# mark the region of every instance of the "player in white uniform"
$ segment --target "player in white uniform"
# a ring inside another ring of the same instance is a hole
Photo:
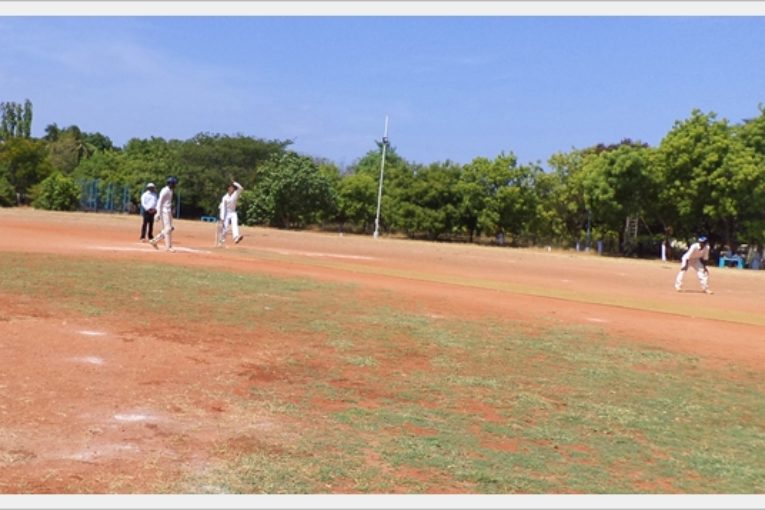
[[[221,245],[225,242],[225,237],[230,227],[232,231],[233,238],[235,243],[239,243],[244,238],[240,234],[238,222],[238,215],[236,209],[237,201],[244,188],[237,182],[233,180],[227,189],[227,193],[223,195],[219,208],[219,217],[222,223],[222,227],[218,244]]]
[[[709,259],[709,251],[710,249],[705,236],[700,236],[697,242],[692,244],[681,259],[681,267],[676,277],[675,284],[675,290],[681,291],[684,276],[690,264],[695,270],[703,291],[708,294],[713,294],[709,287],[709,273],[707,267],[707,263]]]
[[[172,224],[172,212],[173,192],[178,180],[174,177],[169,177],[166,182],[166,186],[160,191],[157,207],[159,213],[162,220],[163,228],[160,234],[149,241],[155,249],[159,249],[157,245],[160,240],[164,239],[165,247],[168,252],[174,252],[172,245],[172,232],[174,228]]]

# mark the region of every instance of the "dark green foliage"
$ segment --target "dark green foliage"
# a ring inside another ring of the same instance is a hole
[[[247,212],[247,218],[250,223],[257,223],[284,228],[304,227],[316,222],[320,214],[330,215],[335,209],[335,198],[330,179],[319,171],[319,166],[310,158],[291,152],[274,156],[260,168],[254,190],[254,199]]]
[[[230,136],[214,134],[200,134],[190,140],[178,143],[175,161],[177,168],[166,175],[176,175],[180,178],[179,189],[182,197],[185,214],[193,217],[208,214],[217,215],[218,204],[232,178],[236,180],[247,189],[251,189],[257,179],[258,167],[274,155],[282,154],[291,141],[263,140],[240,135]]]
[[[16,195],[12,185],[10,183],[4,176],[0,176],[0,207],[7,207],[11,206],[16,205]]]
[[[34,198],[32,205],[37,208],[49,210],[66,211],[73,211],[78,209],[80,201],[80,188],[71,177],[66,176],[59,172],[55,172],[44,180],[34,188]]]
[[[4,102],[0,103],[0,141],[15,138],[30,138],[33,113],[32,110],[32,104],[28,99],[22,104],[14,102]]]
[[[283,228],[328,227],[337,224],[341,230],[369,234],[375,229],[381,173],[384,168],[380,206],[380,232],[414,238],[506,243],[515,246],[548,245],[571,247],[576,243],[604,241],[607,252],[640,253],[658,254],[658,243],[672,239],[688,240],[702,232],[710,237],[714,249],[765,243],[765,106],[759,104],[759,115],[735,125],[710,113],[693,110],[687,119],[677,121],[657,147],[628,139],[615,143],[602,143],[550,156],[547,172],[535,164],[520,164],[512,151],[492,158],[477,157],[465,165],[450,162],[423,164],[407,161],[388,145],[383,166],[381,142],[343,172],[330,161],[289,152],[290,140],[268,140],[245,136],[201,133],[188,140],[132,139],[123,147],[116,147],[105,134],[83,132],[76,125],[64,127],[49,123],[41,140],[30,139],[32,104],[0,103],[0,205],[14,205],[18,196],[24,204],[30,189],[57,170],[80,183],[98,181],[92,189],[101,197],[105,190],[128,189],[121,197],[136,206],[147,182],[163,186],[168,175],[180,178],[176,193],[183,218],[218,214],[218,204],[232,178],[246,187],[238,208],[243,224],[263,224]],[[638,219],[639,231],[637,238],[627,230],[628,219]]]
[[[39,182],[52,172],[52,167],[47,157],[46,147],[43,142],[24,138],[11,138],[0,144],[0,175],[6,179],[17,193],[25,195],[33,185]]]
[[[345,176],[337,184],[337,196],[339,221],[343,224],[355,225],[363,232],[371,232],[370,226],[372,230],[376,213],[377,181],[367,173],[353,173]]]

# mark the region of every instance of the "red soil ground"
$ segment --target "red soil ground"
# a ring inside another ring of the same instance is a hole
[[[276,276],[296,276],[357,284],[361,292],[383,290],[395,297],[397,306],[443,316],[507,318],[517,320],[530,328],[564,324],[587,324],[601,327],[615,338],[698,357],[703,366],[733,366],[759,373],[765,365],[765,271],[711,268],[712,295],[701,294],[694,273],[686,274],[686,292],[676,293],[672,285],[678,266],[673,262],[624,260],[573,253],[443,244],[329,234],[244,228],[244,243],[224,249],[212,249],[213,225],[199,222],[177,221],[176,253],[159,252],[137,241],[140,222],[136,216],[48,213],[26,209],[0,210],[0,264],[4,252],[61,254],[129,261],[156,261],[187,266],[221,267]],[[152,337],[141,336],[128,316],[122,322],[94,317],[68,317],[49,303],[0,292],[0,493],[122,493],[163,491],[163,484],[205,468],[206,455],[222,445],[253,452],[281,432],[268,417],[239,416],[227,403],[226,394],[242,390],[242,377],[254,378],[253,367],[260,367],[259,377],[267,377],[271,352],[266,341],[260,353],[239,352],[235,343],[221,347],[203,343],[167,342],[173,332],[154,331]],[[283,349],[301,349],[297,338],[293,346],[279,345]],[[205,392],[192,391],[204,380]],[[253,444],[251,431],[257,431],[258,444]],[[516,444],[501,445],[511,451]],[[112,377],[102,377],[106,368]]]

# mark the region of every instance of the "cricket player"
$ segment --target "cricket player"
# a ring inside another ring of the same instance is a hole
[[[172,232],[174,228],[172,224],[172,213],[173,191],[178,181],[175,177],[169,177],[166,181],[166,186],[162,188],[159,195],[157,207],[163,224],[163,228],[159,235],[149,241],[155,249],[159,249],[157,245],[160,240],[164,239],[165,248],[169,252],[174,252],[172,244]]]
[[[236,209],[237,201],[243,190],[243,188],[239,183],[232,179],[232,181],[228,186],[227,193],[223,195],[219,208],[219,216],[222,223],[222,228],[218,244],[221,245],[225,242],[225,237],[230,225],[234,241],[237,245],[244,238],[240,234],[238,222],[238,217]]]
[[[708,294],[713,294],[709,287],[709,273],[707,268],[707,264],[709,259],[709,245],[705,236],[700,236],[697,241],[691,245],[681,258],[681,267],[676,277],[675,284],[675,290],[679,292],[682,288],[682,284],[685,273],[690,265],[695,269],[703,291]]]

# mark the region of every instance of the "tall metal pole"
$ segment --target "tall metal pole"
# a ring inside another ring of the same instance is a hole
[[[382,154],[380,175],[378,191],[377,209],[376,211],[375,228],[373,236],[376,240],[379,236],[379,225],[381,206],[381,202],[383,182],[386,151],[388,144],[388,117],[386,114],[385,121],[384,135],[382,141]]]

